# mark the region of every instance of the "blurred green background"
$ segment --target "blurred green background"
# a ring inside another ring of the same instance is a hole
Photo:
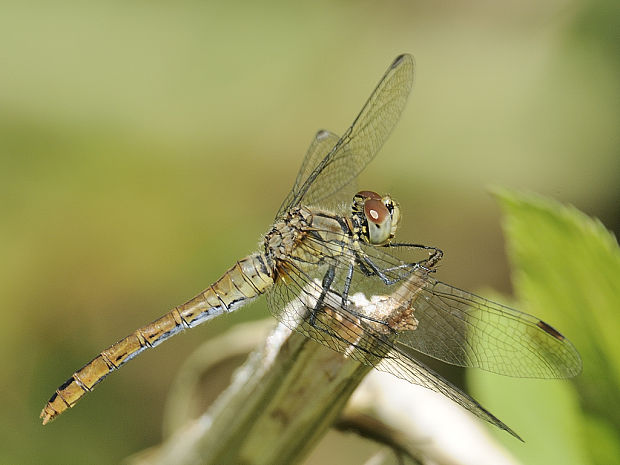
[[[617,232],[620,225],[620,50],[618,2],[570,0],[448,2],[160,2],[2,2],[0,20],[0,294],[3,305],[0,337],[3,359],[0,463],[111,463],[159,441],[164,398],[180,363],[204,340],[239,322],[268,315],[264,301],[194,330],[146,354],[109,379],[77,407],[43,429],[37,415],[55,388],[100,350],[205,288],[238,258],[254,250],[289,188],[313,134],[320,127],[343,133],[392,59],[402,51],[414,54],[417,64],[415,89],[400,124],[378,158],[362,174],[360,187],[391,193],[401,204],[404,217],[400,238],[440,247],[447,253],[437,277],[462,288],[512,292],[497,206],[487,187],[500,185],[538,192],[578,207]],[[494,411],[509,426],[511,418]]]

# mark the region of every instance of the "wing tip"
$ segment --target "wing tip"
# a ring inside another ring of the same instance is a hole
[[[315,139],[320,141],[326,139],[330,134],[331,133],[327,130],[323,129],[319,129],[315,135]]]
[[[404,61],[413,61],[413,58],[411,54],[407,53],[402,53],[395,58],[390,67],[392,69],[397,67]]]
[[[538,327],[551,336],[560,341],[564,341],[565,337],[558,331],[550,325],[540,319],[536,324]]]
[[[523,443],[525,443],[524,439],[512,429],[495,417],[498,423],[494,423],[496,426],[505,431]]]

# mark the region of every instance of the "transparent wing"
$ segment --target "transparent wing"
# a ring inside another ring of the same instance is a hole
[[[414,61],[411,55],[405,54],[398,56],[390,66],[350,127],[339,140],[335,141],[335,135],[326,131],[319,131],[309,149],[303,163],[292,190],[278,211],[276,218],[280,217],[292,207],[303,201],[306,205],[314,205],[337,192],[342,188],[353,181],[377,153],[388,137],[399,119],[405,105],[413,84],[414,72]]]
[[[499,304],[433,279],[427,276],[427,283],[415,305],[415,313],[419,322],[419,330],[403,332],[397,342],[445,362],[461,366],[476,367],[500,374],[517,377],[552,378],[566,378],[576,376],[581,370],[581,360],[574,346],[556,330],[538,318]]]
[[[296,195],[300,192],[302,187],[312,172],[340,141],[340,137],[332,132],[325,130],[319,130],[315,135],[306,153],[292,189],[283,203],[278,212],[277,217],[278,218],[291,208]]]
[[[287,264],[288,271],[267,294],[269,306],[275,316],[287,326],[322,344],[355,360],[394,375],[409,382],[425,387],[448,397],[480,418],[495,425],[520,439],[514,431],[485,409],[474,399],[459,389],[393,344],[392,335],[380,331],[381,325],[366,319],[350,307],[346,310],[341,304],[341,296],[336,292],[322,293],[320,274],[313,271],[308,272],[298,263],[294,261]],[[317,301],[322,294],[324,303],[317,307]]]
[[[315,135],[305,156],[295,181],[292,191],[294,192],[299,191],[302,186],[312,172],[325,157],[336,145],[340,139],[338,135],[326,130],[319,130]]]
[[[416,330],[399,332],[394,345],[404,350],[412,349],[447,363],[467,367],[475,367],[507,376],[539,378],[565,378],[574,376],[581,371],[581,360],[578,353],[570,341],[549,325],[536,317],[497,303],[439,281],[431,277],[426,271],[402,266],[408,262],[397,259],[398,248],[378,248],[363,244],[365,256],[381,269],[385,270],[385,276],[403,283],[408,287],[408,295],[415,296],[411,304],[414,316],[418,322]],[[419,279],[409,279],[414,275]]]
[[[517,377],[546,378],[565,378],[574,376],[581,371],[581,358],[571,342],[548,324],[533,316],[488,300],[432,278],[425,269],[412,265],[413,261],[407,255],[412,248],[394,247],[376,247],[356,241],[344,235],[328,243],[309,234],[297,249],[305,261],[297,263],[292,256],[290,263],[301,268],[307,281],[321,282],[330,265],[336,271],[330,290],[338,295],[344,292],[346,277],[354,261],[353,276],[348,293],[349,297],[361,292],[369,300],[373,296],[394,295],[396,286],[401,304],[409,306],[417,323],[415,329],[399,329],[392,345],[412,358],[417,351],[447,363],[467,367],[476,367],[499,374]],[[384,278],[395,283],[388,287],[374,270],[379,270]],[[388,320],[383,324],[394,329]],[[343,245],[351,249],[343,252]]]
[[[473,398],[427,367],[422,363],[404,354],[397,350],[394,350],[376,366],[377,369],[394,375],[405,380],[442,394],[458,404],[478,417],[506,431],[521,441],[524,441],[519,435],[481,405]]]

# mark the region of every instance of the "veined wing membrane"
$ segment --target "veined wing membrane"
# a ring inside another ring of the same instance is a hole
[[[524,441],[518,434],[481,405],[473,398],[455,386],[438,374],[419,361],[403,354],[400,350],[396,349],[390,352],[389,356],[382,359],[376,367],[378,370],[386,372],[405,380],[444,395],[478,417],[506,431],[521,441]]]
[[[474,399],[393,344],[393,335],[381,331],[382,326],[362,317],[351,308],[347,309],[342,307],[340,293],[331,291],[327,293],[320,308],[316,307],[317,297],[321,294],[322,286],[320,280],[306,273],[301,267],[292,263],[285,280],[280,280],[267,294],[270,307],[280,321],[289,327],[320,343],[357,361],[444,395],[451,399],[480,418],[489,422],[508,432],[517,438],[521,439],[514,431],[485,409]],[[314,319],[311,324],[310,319],[311,312]]]
[[[397,342],[433,357],[455,365],[475,367],[508,376],[542,378],[566,378],[574,376],[581,371],[581,360],[574,346],[557,331],[537,318],[491,301],[436,280],[426,275],[426,285],[415,302],[414,314],[420,323],[415,331],[402,332]]]
[[[289,193],[283,203],[276,216],[278,218],[289,210],[297,193],[300,192],[301,188],[312,172],[332,149],[336,146],[340,139],[338,135],[326,130],[319,130],[315,135],[307,151],[295,181],[293,188]]]
[[[414,350],[450,364],[469,367],[476,367],[507,376],[536,378],[563,378],[575,376],[581,369],[581,360],[574,346],[558,332],[536,317],[493,302],[434,279],[423,268],[415,268],[409,259],[403,261],[397,257],[401,252],[401,247],[378,247],[361,243],[349,293],[349,297],[360,291],[367,297],[392,293],[395,286],[405,286],[405,290],[398,295],[405,301],[411,301],[413,316],[418,322],[416,329],[399,331],[393,342],[394,346],[404,352]],[[352,262],[352,254],[342,253],[342,245],[348,242],[344,235],[332,244],[309,237],[299,246],[308,250],[303,255],[321,257],[324,263],[320,267],[318,258],[311,275],[299,272],[299,280],[320,281],[329,265],[335,268],[335,278],[331,290],[342,294],[342,284]],[[361,272],[360,259],[369,261],[395,284],[387,287],[377,275],[367,276]],[[272,309],[278,318],[282,319],[276,307]],[[303,281],[298,287],[303,288]]]
[[[311,144],[305,156],[294,184],[293,192],[298,191],[312,172],[332,149],[338,144],[341,137],[327,130],[319,130],[315,135]]]
[[[390,66],[350,127],[322,159],[317,154],[309,149],[292,191],[280,208],[276,217],[280,216],[303,200],[305,205],[315,205],[320,201],[334,194],[355,179],[358,175],[374,157],[391,133],[402,113],[413,84],[414,72],[414,61],[411,55],[406,54],[398,56]]]
[[[462,366],[479,368],[506,376],[540,378],[565,378],[574,376],[581,371],[581,360],[574,346],[556,330],[536,317],[496,303],[432,278],[426,270],[401,268],[404,262],[392,255],[396,248],[378,248],[364,245],[364,253],[381,269],[394,269],[384,273],[387,277],[403,281],[407,272],[416,274],[420,278],[416,283],[425,282],[421,288],[416,284],[411,284],[410,294],[417,294],[412,306],[418,323],[416,330],[400,332],[394,344],[405,349],[410,348],[447,363]]]

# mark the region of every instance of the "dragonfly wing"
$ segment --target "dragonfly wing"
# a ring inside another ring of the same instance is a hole
[[[536,317],[496,303],[426,276],[427,284],[416,300],[414,313],[419,322],[418,329],[403,333],[399,338],[399,343],[446,362],[462,366],[470,366],[509,376],[541,378],[566,378],[576,376],[581,370],[581,360],[578,353],[570,341],[549,325]]]
[[[407,381],[421,386],[444,395],[481,419],[486,421],[506,431],[518,439],[523,441],[519,435],[481,405],[473,398],[452,384],[417,360],[406,355],[397,349],[393,351],[376,366],[377,369],[391,374]]]
[[[423,269],[396,268],[406,262],[397,258],[395,248],[381,248],[365,245],[364,252],[380,269],[389,270],[384,273],[388,278],[397,280],[409,287],[408,294],[415,297],[411,299],[413,314],[418,323],[415,330],[400,332],[395,344],[404,348],[410,348],[447,363],[468,367],[476,367],[499,374],[517,377],[546,378],[565,378],[574,376],[581,371],[581,360],[577,351],[569,340],[545,322],[533,316],[491,301],[434,279]],[[413,280],[406,277],[407,273],[418,278]]]
[[[362,342],[363,337],[369,329],[357,315],[343,308],[340,294],[333,291],[323,293],[324,288],[318,273],[305,269],[290,262],[286,275],[281,275],[274,285],[267,293],[268,306],[276,318],[288,327],[338,352],[350,354],[357,361],[373,366],[383,357],[387,355],[392,348],[386,337],[378,334],[373,342],[374,346],[371,350],[369,341]]]
[[[277,219],[289,210],[296,196],[300,191],[305,182],[316,167],[336,145],[340,139],[338,135],[326,130],[319,130],[315,135],[307,151],[295,181],[293,188],[289,193],[278,212]]]
[[[383,327],[360,315],[365,312],[363,308],[350,306],[343,309],[340,293],[332,291],[324,293],[321,280],[296,266],[292,266],[284,277],[276,282],[275,286],[267,294],[269,306],[277,318],[287,326],[320,343],[359,362],[396,376],[407,381],[443,394],[480,418],[491,423],[521,439],[514,431],[485,409],[474,399],[422,364],[393,344],[393,334],[379,330]],[[318,298],[322,298],[322,304],[317,306]]]
[[[414,74],[414,63],[412,55],[404,54],[396,58],[390,66],[350,127],[338,141],[331,147],[327,144],[319,144],[321,149],[327,149],[323,157],[311,146],[301,168],[293,189],[280,209],[277,215],[279,217],[291,208],[303,201],[306,205],[315,205],[320,201],[336,193],[342,188],[352,182],[357,176],[374,157],[387,139],[398,121],[405,105],[413,84]],[[331,144],[331,132],[328,139]]]

